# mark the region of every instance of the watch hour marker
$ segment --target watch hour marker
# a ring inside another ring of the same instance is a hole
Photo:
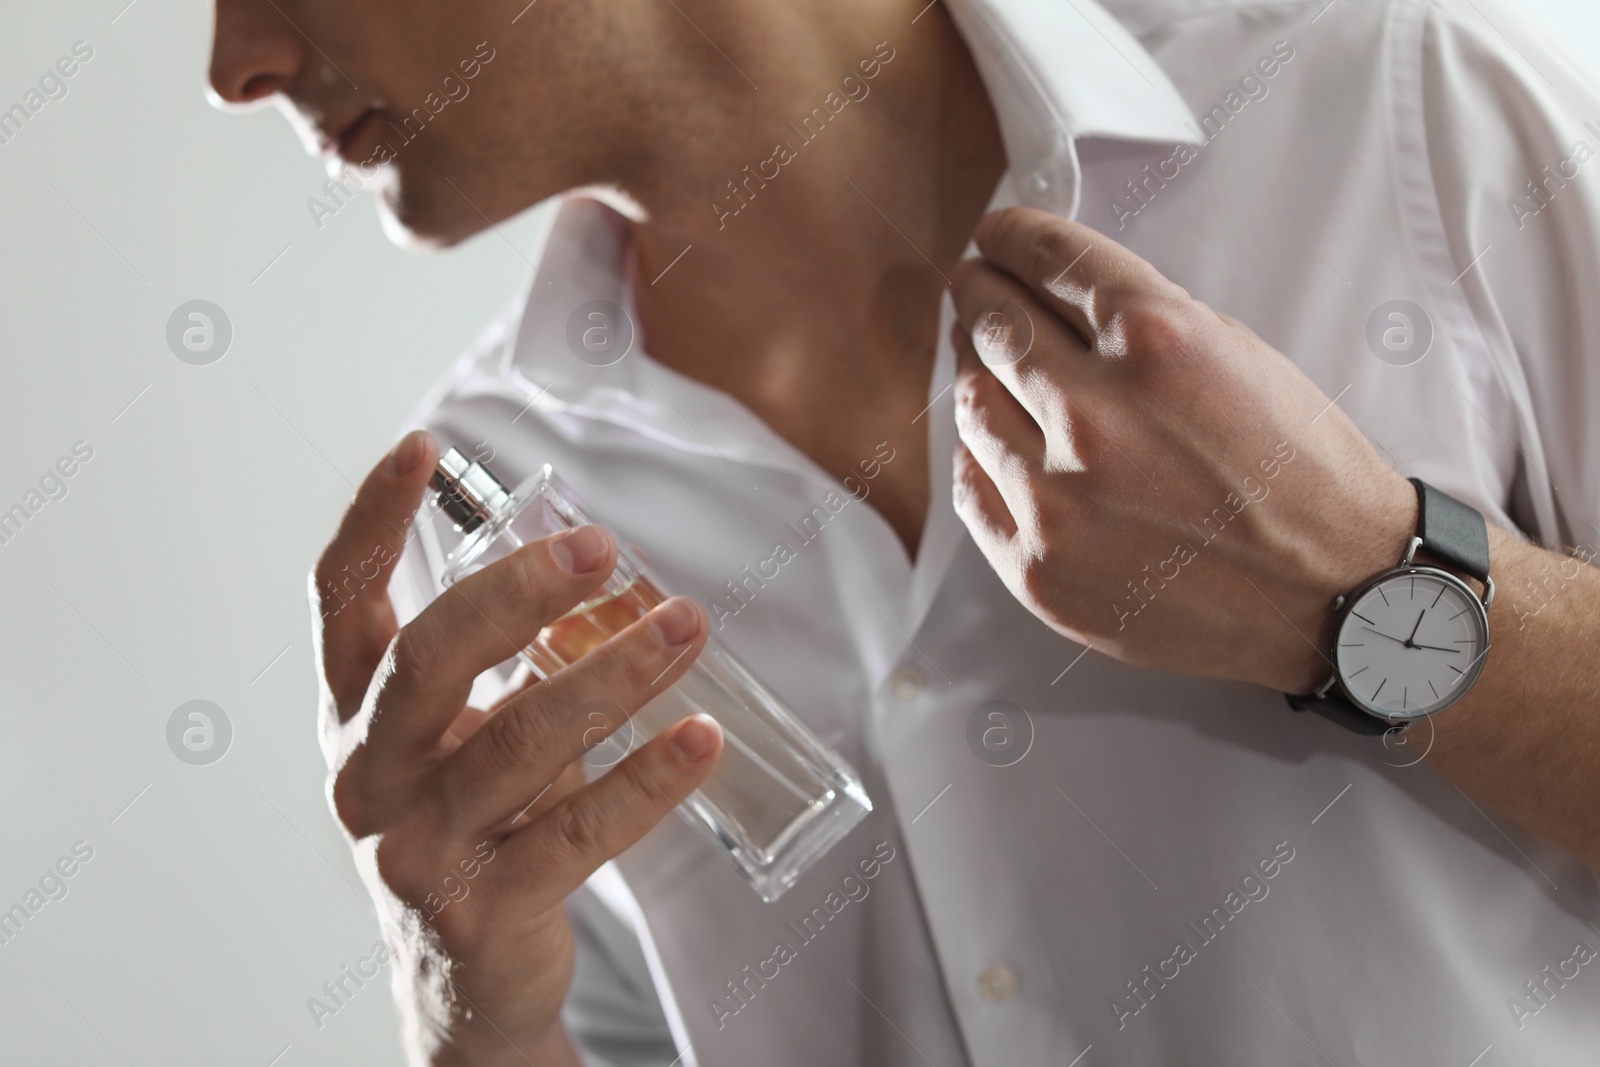
[[[1437,605],[1437,604],[1442,597],[1446,589],[1443,583],[1440,583],[1440,587],[1439,592],[1430,608]]]
[[[1431,680],[1428,682],[1430,689],[1433,693],[1436,700],[1439,699],[1439,695]]]
[[[1467,612],[1472,606],[1469,604],[1453,615],[1449,617],[1452,620]]]
[[[1380,683],[1377,689],[1373,693],[1372,699],[1376,700],[1379,693],[1384,687],[1387,681],[1387,677],[1380,682]]]
[[[1370,625],[1376,625],[1371,619],[1357,612],[1352,611],[1352,615],[1363,620]]]
[[[1464,674],[1464,671],[1456,667],[1452,664],[1446,664],[1450,669],[1454,671],[1458,674]]]
[[[1386,606],[1391,606],[1384,592],[1383,588],[1380,584],[1375,591],[1378,591]]]
[[[1371,664],[1362,666],[1359,670],[1351,673],[1348,677],[1352,678],[1370,669]]]

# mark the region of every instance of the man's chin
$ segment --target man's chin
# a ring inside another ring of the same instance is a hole
[[[488,228],[489,223],[458,196],[451,192],[454,202],[439,195],[437,190],[421,193],[398,181],[386,181],[377,191],[376,202],[381,224],[386,235],[397,246],[415,251],[438,251],[450,248]]]
[[[380,199],[378,207],[379,219],[385,234],[396,246],[415,252],[432,252],[445,250],[466,238],[438,231],[413,217],[402,217]]]
[[[490,188],[481,190],[465,187],[460,178],[453,180],[428,165],[429,160],[421,157],[404,160],[392,160],[370,169],[361,167],[364,186],[373,196],[385,234],[398,246],[419,251],[448,249],[492,228],[496,221],[515,215],[524,205],[506,205]]]

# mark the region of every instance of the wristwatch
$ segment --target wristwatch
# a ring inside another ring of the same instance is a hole
[[[1419,506],[1418,526],[1398,566],[1377,574],[1353,592],[1335,599],[1333,607],[1339,616],[1330,656],[1333,674],[1310,695],[1285,694],[1294,711],[1313,711],[1359,734],[1378,735],[1403,728],[1439,712],[1463,696],[1478,677],[1490,646],[1487,613],[1494,596],[1486,523],[1480,512],[1414,477]],[[1419,564],[1414,560],[1419,551],[1449,568]],[[1457,572],[1478,581],[1485,588],[1481,597]]]

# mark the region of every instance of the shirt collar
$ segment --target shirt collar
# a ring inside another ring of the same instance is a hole
[[[1195,117],[1165,72],[1132,34],[1096,0],[944,0],[948,11],[967,44],[997,112],[1016,195],[1023,203],[1071,217],[1078,207],[1080,177],[1074,141],[1090,137],[1197,144]]]

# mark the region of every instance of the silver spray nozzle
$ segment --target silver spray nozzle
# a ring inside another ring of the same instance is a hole
[[[441,455],[429,484],[438,491],[441,508],[456,522],[463,533],[471,533],[495,516],[510,501],[510,492],[480,464],[469,461],[457,448],[449,447]]]

